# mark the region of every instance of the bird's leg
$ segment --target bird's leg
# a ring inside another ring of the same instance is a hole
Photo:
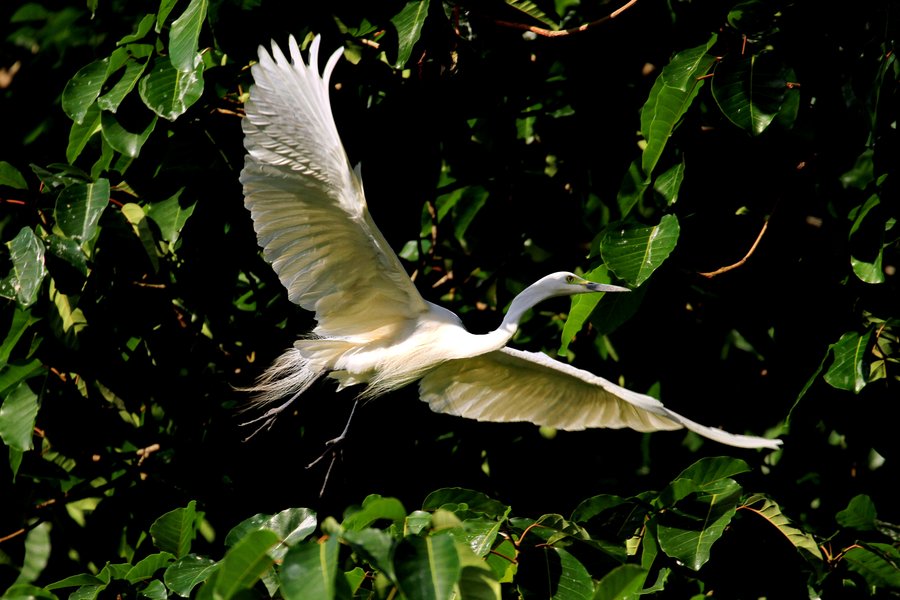
[[[331,459],[318,497],[322,497],[333,467],[339,452],[338,445],[346,439],[350,425],[360,400],[357,398],[353,405],[345,426],[342,432],[336,437],[326,442],[326,450],[316,459],[307,465],[306,469],[310,469],[323,460],[326,456],[331,455]]]

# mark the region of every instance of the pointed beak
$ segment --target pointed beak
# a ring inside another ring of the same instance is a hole
[[[627,288],[615,285],[591,282],[588,282],[583,285],[589,290],[596,292],[630,292],[631,290]]]

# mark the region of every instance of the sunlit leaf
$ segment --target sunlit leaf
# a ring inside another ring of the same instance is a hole
[[[33,450],[33,430],[39,406],[38,397],[25,382],[21,382],[7,393],[0,404],[0,438],[6,446],[22,452]]]
[[[607,294],[603,293],[592,293],[588,294],[579,294],[572,296],[570,310],[562,331],[559,353],[562,357],[567,354],[569,345],[577,334],[583,327],[600,301]],[[590,281],[609,284],[611,280],[606,265],[601,265],[587,273],[583,276]]]
[[[398,37],[398,54],[395,67],[400,68],[406,64],[410,57],[414,46],[419,39],[429,8],[430,0],[412,0],[407,3],[391,20],[397,31]]]
[[[189,597],[192,589],[197,585],[207,580],[218,567],[218,563],[208,558],[189,553],[168,566],[164,574],[164,581],[167,587],[177,594],[183,597]]]
[[[526,14],[539,22],[549,29],[554,30],[559,30],[559,25],[553,19],[542,10],[532,0],[504,0],[506,4]]]
[[[654,190],[662,196],[666,202],[667,206],[671,206],[677,202],[679,190],[684,177],[685,164],[683,160],[657,177],[653,184]]]
[[[125,36],[118,41],[116,45],[120,46],[140,40],[149,33],[156,20],[156,14],[146,14],[141,20],[135,29],[134,33]]]
[[[123,100],[136,86],[148,63],[147,60],[139,61],[129,56],[124,64],[124,69],[118,81],[106,92],[97,98],[97,105],[103,110],[115,113]]]
[[[771,123],[783,105],[787,90],[787,70],[773,52],[763,54],[724,59],[716,67],[711,87],[713,96],[725,116],[737,126],[755,135],[761,134]]]
[[[293,508],[284,510],[273,516],[264,523],[263,527],[279,534],[282,540],[281,544],[273,552],[273,556],[277,559],[281,558],[288,548],[305,539],[315,531],[317,524],[316,512],[306,508]]]
[[[407,597],[425,600],[448,600],[460,576],[461,570],[460,561],[453,538],[448,535],[439,534],[425,537],[408,537],[399,542],[394,551],[393,561],[394,569],[400,589]]]
[[[871,336],[871,330],[862,335],[852,331],[843,334],[837,342],[831,345],[830,349],[833,353],[834,361],[824,375],[824,380],[830,385],[836,388],[857,393],[861,391],[867,382],[864,366],[864,359]]]
[[[263,529],[249,533],[227,552],[216,572],[214,591],[215,597],[230,598],[240,591],[252,587],[273,564],[273,558],[267,553],[279,540],[279,536],[271,531]]]
[[[0,185],[11,187],[22,190],[27,189],[27,183],[19,170],[7,161],[0,161]]]
[[[41,284],[46,274],[44,259],[45,248],[41,241],[30,228],[24,226],[11,241],[7,242],[12,268],[10,273],[4,280],[0,281],[0,296],[16,299],[21,306],[26,308],[36,301]]]
[[[67,115],[76,123],[81,124],[88,110],[100,94],[103,84],[106,79],[109,62],[108,57],[93,62],[82,68],[69,80],[62,94],[62,106]]]
[[[33,582],[38,578],[48,564],[51,550],[50,529],[50,523],[45,522],[39,524],[28,532],[25,541],[25,554],[19,575],[14,583],[20,584]]]
[[[80,156],[92,136],[101,131],[101,111],[98,104],[94,103],[88,109],[81,123],[73,123],[70,129],[68,144],[66,150],[66,158],[69,163],[74,163],[76,159]]]
[[[440,489],[430,493],[423,502],[422,509],[431,511],[441,508],[455,512],[460,509],[494,518],[505,518],[510,510],[509,506],[490,497],[484,493],[464,488],[450,487]]]
[[[714,34],[706,44],[677,53],[656,79],[648,98],[641,111],[641,133],[647,143],[642,156],[642,171],[648,178],[652,173],[670,137],[696,96],[703,83],[702,76],[706,75],[715,62],[715,58],[709,55],[708,51],[717,39]]]
[[[635,287],[640,286],[665,260],[676,246],[678,240],[680,229],[677,217],[665,214],[658,225],[651,227],[645,227],[634,225],[621,225],[607,231],[600,244],[600,254],[608,268],[618,277]]]
[[[172,65],[179,71],[187,73],[195,71],[198,54],[198,42],[201,28],[206,19],[208,0],[191,0],[183,13],[172,23],[169,38],[169,53]]]
[[[342,533],[342,539],[371,566],[384,573],[391,579],[395,580],[391,558],[394,545],[394,540],[389,534],[379,529],[367,528],[356,531],[349,530]]]
[[[487,565],[483,559],[472,552],[468,548],[457,545],[461,568],[460,576],[457,585],[459,592],[458,598],[469,600],[501,600],[501,586],[491,567]]]
[[[47,251],[69,263],[72,266],[81,274],[86,276],[88,272],[87,257],[78,240],[51,234],[46,241],[46,247]]]
[[[850,549],[844,554],[843,559],[847,564],[849,569],[859,574],[872,586],[897,590],[900,589],[900,551],[891,545],[879,543],[870,543],[862,547],[858,546]]]
[[[131,158],[137,157],[142,147],[156,126],[157,116],[152,118],[141,132],[131,132],[121,125],[114,115],[103,111],[101,115],[101,131],[105,141],[115,150]]]
[[[756,494],[747,499],[740,508],[750,511],[765,519],[787,538],[790,543],[798,549],[802,549],[817,559],[822,560],[821,552],[814,538],[810,535],[793,526],[781,510],[778,504],[772,500],[762,495]]]
[[[139,88],[140,95],[145,105],[158,115],[168,120],[173,121],[182,114],[202,96],[204,86],[203,75],[203,63],[200,56],[196,55],[192,70],[183,71],[176,69],[168,59],[159,58],[150,73],[146,74],[140,81]]]
[[[644,194],[650,185],[650,178],[644,175],[642,170],[640,161],[636,160],[632,162],[624,175],[617,194],[617,203],[623,220],[630,213],[634,206],[640,202]]]
[[[875,506],[870,497],[864,494],[860,494],[852,498],[846,508],[838,512],[835,516],[837,522],[843,527],[851,528],[860,531],[870,531],[876,529],[876,519],[877,515]]]
[[[302,543],[291,548],[285,556],[280,570],[281,592],[285,598],[300,600],[315,598],[325,600],[335,598],[337,585],[347,585],[346,580],[338,567],[339,540],[333,536],[322,543]]]
[[[159,570],[165,568],[174,561],[174,556],[168,552],[159,552],[148,556],[142,559],[129,570],[125,577],[128,582],[135,583],[151,578]]]
[[[402,523],[406,516],[406,511],[400,501],[394,498],[385,497],[375,494],[366,497],[360,509],[347,516],[341,524],[344,529],[351,530],[359,530],[367,527],[376,521],[386,519],[398,523]]]
[[[45,589],[29,584],[14,584],[5,590],[3,596],[4,600],[58,600],[56,595],[53,594]]]
[[[180,237],[181,231],[187,221],[193,213],[197,203],[193,201],[183,205],[180,196],[183,191],[183,187],[173,196],[165,200],[148,205],[146,211],[147,216],[157,224],[163,237],[170,245],[174,245]]]
[[[100,179],[93,183],[79,183],[73,184],[63,189],[57,199],[54,214],[57,224],[65,235],[78,241],[83,242],[92,240],[97,233],[97,225],[102,214],[108,204],[110,196],[110,188],[109,181],[105,179]]]
[[[687,479],[692,481],[700,487],[736,475],[750,471],[749,465],[743,460],[725,456],[720,457],[706,457],[697,461],[684,470],[678,475],[677,479]]]
[[[191,500],[186,507],[175,509],[159,517],[150,527],[150,532],[154,545],[162,551],[171,553],[177,558],[185,556],[190,550],[191,544],[196,535],[197,530],[202,513],[198,514],[195,509],[196,502]]]
[[[599,582],[596,595],[593,596],[593,600],[635,600],[641,591],[645,580],[648,574],[646,570],[636,565],[626,564],[615,568],[605,575]]]

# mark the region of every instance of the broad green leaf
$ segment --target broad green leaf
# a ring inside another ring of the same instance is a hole
[[[410,57],[414,46],[420,37],[424,22],[428,14],[430,0],[412,0],[407,3],[391,20],[397,31],[398,37],[398,54],[394,67],[401,68],[406,64]]]
[[[579,294],[572,296],[570,310],[562,331],[559,352],[562,357],[566,355],[570,344],[574,338],[581,330],[602,298],[607,295],[603,293],[590,293],[588,294]],[[606,265],[601,265],[584,275],[585,279],[595,282],[608,284],[612,282]]]
[[[80,342],[78,337],[87,325],[87,321],[81,309],[76,306],[77,298],[60,292],[57,288],[53,279],[51,277],[49,289],[49,295],[57,314],[51,316],[59,319],[51,321],[56,333],[65,344],[72,349],[77,349]]]
[[[670,557],[680,561],[693,570],[698,570],[709,560],[712,545],[721,537],[737,510],[737,501],[741,493],[741,486],[733,480],[725,478],[704,485],[704,490],[680,502],[677,510],[671,510],[661,513],[656,517],[658,538],[660,549]]]
[[[586,499],[581,502],[572,513],[571,520],[576,522],[583,523],[600,514],[610,509],[621,505],[628,501],[624,498],[614,495],[603,494]]]
[[[39,407],[38,397],[25,382],[21,382],[4,397],[0,406],[0,438],[6,446],[22,452],[33,450],[33,434],[34,426]]]
[[[6,392],[12,389],[22,382],[44,371],[45,367],[41,361],[36,358],[20,364],[8,364],[0,369],[0,392]]]
[[[582,563],[567,550],[555,546],[547,545],[536,547],[526,547],[519,555],[519,565],[516,580],[521,596],[530,599],[546,598],[556,600],[590,600],[594,593],[592,578]]]
[[[57,199],[54,212],[56,223],[65,235],[82,243],[92,240],[97,234],[97,225],[102,214],[108,204],[110,196],[110,187],[108,179],[100,179],[94,183],[79,183],[73,184],[63,189]]]
[[[600,580],[596,593],[592,600],[633,600],[638,598],[648,573],[645,569],[633,564],[625,564],[614,568]]]
[[[844,554],[843,559],[847,564],[850,570],[858,573],[871,585],[878,588],[900,589],[900,551],[896,548],[887,544],[875,543],[869,543],[862,547],[853,547]]]
[[[135,133],[127,130],[121,125],[113,114],[104,111],[101,115],[101,131],[104,139],[114,150],[132,158],[137,157],[143,145],[147,140],[154,129],[157,121],[157,116],[153,117],[143,131]]]
[[[180,197],[184,187],[173,196],[165,200],[151,204],[146,207],[146,215],[155,222],[160,229],[163,239],[171,245],[175,244],[179,238],[183,227],[192,214],[197,204],[196,200],[183,206]]]
[[[787,70],[773,52],[734,58],[729,57],[721,61],[716,67],[711,87],[713,97],[725,116],[737,126],[755,135],[761,134],[771,123],[782,107],[787,90]]]
[[[164,574],[164,581],[167,587],[175,593],[183,597],[189,597],[195,586],[205,581],[217,570],[219,565],[211,559],[193,554],[189,554],[180,558],[168,566]]]
[[[3,597],[4,600],[58,600],[57,596],[53,594],[45,589],[29,584],[14,584],[5,590]]]
[[[461,573],[460,559],[453,539],[450,535],[438,534],[425,537],[408,537],[399,542],[394,551],[393,564],[399,588],[409,598],[420,600],[449,600]]]
[[[699,486],[703,486],[743,473],[751,471],[749,465],[743,460],[725,456],[719,457],[706,457],[697,461],[682,471],[676,479],[689,479]]]
[[[253,531],[264,529],[268,520],[272,518],[272,515],[264,514],[257,514],[246,519],[231,529],[226,536],[224,542],[226,547],[232,547],[244,537]]]
[[[110,579],[108,570],[104,570],[96,575],[85,573],[71,576],[45,586],[47,590],[52,590],[70,587],[78,587],[96,585],[104,585],[109,583]]]
[[[165,24],[168,17],[175,6],[178,2],[178,0],[160,0],[160,6],[157,15],[156,25],[155,29],[157,33],[161,32],[164,24]]]
[[[153,112],[169,121],[173,121],[182,114],[202,96],[204,84],[203,77],[203,64],[201,58],[197,54],[192,70],[184,71],[175,68],[167,58],[159,58],[151,71],[140,80],[139,87],[139,92],[143,101]]]
[[[181,15],[172,23],[169,38],[169,53],[172,65],[180,72],[187,73],[195,70],[198,56],[198,42],[201,29],[205,21],[208,5],[208,0],[191,0]]]
[[[286,599],[304,600],[313,598],[327,600],[336,598],[336,587],[342,583],[346,585],[346,580],[338,567],[339,540],[335,537],[330,537],[322,543],[309,542],[296,545],[287,552],[280,570],[281,592]]]
[[[684,177],[685,163],[683,157],[681,162],[677,163],[662,174],[657,177],[653,184],[654,190],[662,196],[665,201],[667,206],[671,206],[677,202],[678,198],[678,194]]]
[[[147,556],[136,564],[129,570],[124,579],[133,584],[151,578],[159,570],[167,567],[174,561],[175,557],[170,552],[160,552]]]
[[[851,243],[851,265],[855,275],[862,281],[873,284],[885,283],[885,274],[883,268],[884,235],[886,227],[884,211],[881,205],[881,199],[879,193],[874,193],[868,197],[864,203],[850,211],[849,218],[853,220],[848,237]]]
[[[24,190],[27,189],[27,183],[20,171],[7,161],[0,161],[0,185]]]
[[[156,14],[146,14],[139,23],[134,33],[125,36],[117,42],[117,46],[121,46],[127,44],[140,40],[149,33],[156,20]]]
[[[617,194],[617,204],[623,219],[628,216],[635,205],[639,204],[644,194],[649,187],[651,182],[650,178],[642,172],[640,161],[636,160],[630,164],[624,176]]]
[[[840,176],[841,185],[845,188],[854,188],[860,190],[865,190],[874,180],[874,150],[870,148],[866,148],[856,159],[853,167]]]
[[[464,510],[494,518],[504,518],[509,514],[510,506],[491,498],[484,493],[464,488],[451,487],[439,489],[429,494],[423,502],[422,510],[433,511],[439,508],[444,508],[453,512]]]
[[[456,587],[458,593],[453,597],[468,600],[501,600],[501,586],[491,567],[487,565],[483,559],[475,554],[467,547],[457,545],[461,568],[460,576]]]
[[[483,557],[487,555],[493,547],[499,533],[503,521],[477,518],[465,520],[460,528],[451,530],[451,534],[460,542],[466,545],[473,553],[479,557]]]
[[[50,533],[50,524],[46,522],[39,524],[28,532],[25,541],[25,554],[19,575],[15,580],[16,584],[30,583],[36,580],[47,566],[50,556],[51,548]]]
[[[272,553],[274,558],[281,559],[289,547],[293,546],[306,538],[315,531],[317,524],[316,512],[306,508],[292,508],[283,511],[273,516],[264,523],[264,528],[278,533],[281,538],[281,543]]]
[[[0,368],[5,367],[13,350],[21,338],[30,326],[41,320],[30,312],[17,306],[12,309],[12,318],[10,323],[10,327],[0,347]],[[4,389],[0,386],[0,390]]]
[[[163,582],[158,580],[152,580],[139,593],[139,597],[143,598],[147,598],[151,600],[168,600],[168,593]]]
[[[43,244],[30,228],[24,226],[15,237],[7,243],[12,264],[12,269],[9,275],[0,284],[0,295],[8,298],[17,300],[21,307],[26,308],[35,302],[39,293],[41,284],[46,274],[44,259],[45,248]]]
[[[105,111],[115,113],[123,100],[134,88],[137,84],[149,61],[145,60],[141,61],[129,56],[124,63],[124,69],[118,81],[106,92],[97,98],[97,105]],[[110,72],[110,77],[114,74]]]
[[[232,548],[226,554],[217,569],[213,593],[215,597],[227,600],[231,598],[242,590],[252,587],[272,565],[274,561],[268,553],[271,548],[280,541],[278,535],[272,531],[262,529],[250,533],[244,537]]]
[[[824,375],[824,380],[833,387],[847,391],[859,393],[867,383],[866,374],[864,367],[864,359],[872,332],[868,331],[863,335],[853,332],[848,332],[842,335],[838,341],[830,346],[834,359],[833,363]]]
[[[784,515],[776,502],[760,494],[756,494],[747,499],[740,508],[754,513],[765,519],[787,538],[794,547],[805,551],[817,559],[822,560],[821,552],[814,538],[810,535],[793,526]]]
[[[71,165],[80,156],[89,140],[97,133],[101,131],[101,110],[97,103],[93,103],[88,109],[81,123],[73,123],[69,132],[68,144],[66,150],[66,159]]]
[[[876,527],[876,519],[877,515],[874,503],[868,495],[860,494],[851,499],[847,507],[836,514],[836,521],[843,527],[851,528],[860,531],[873,531]]]
[[[395,498],[383,497],[377,494],[372,494],[367,497],[359,509],[346,516],[341,525],[345,530],[358,530],[368,527],[376,521],[384,519],[398,523],[402,523],[406,516],[406,511],[400,501]]]
[[[379,529],[367,528],[358,531],[346,530],[341,534],[341,538],[358,554],[375,569],[385,573],[391,580],[395,580],[391,557],[395,541],[388,533]]]
[[[554,30],[558,30],[559,26],[555,21],[542,10],[532,0],[504,0],[506,4],[526,14],[541,23],[549,29]]]
[[[632,225],[623,225],[607,231],[600,243],[600,254],[605,264],[618,277],[634,287],[640,286],[665,260],[676,246],[680,230],[678,219],[673,215],[664,215],[658,225],[651,227],[643,227]]]
[[[109,62],[108,57],[93,62],[82,68],[69,80],[62,94],[62,106],[67,115],[77,124],[81,124],[90,107],[100,94],[103,84],[106,79]]]
[[[171,553],[177,558],[187,555],[190,550],[191,544],[196,535],[202,513],[197,513],[195,509],[196,502],[191,500],[186,507],[173,510],[159,517],[150,527],[150,532],[154,545],[162,551]]]
[[[590,316],[590,321],[598,337],[611,333],[637,313],[650,286],[642,286],[629,293],[615,293],[605,295],[605,299],[593,311]]]
[[[46,247],[47,251],[69,263],[72,266],[80,273],[85,276],[88,274],[87,257],[81,245],[78,240],[51,234],[46,241]]]
[[[669,138],[692,103],[703,83],[702,77],[708,72],[715,62],[715,58],[709,55],[708,51],[718,38],[714,34],[706,44],[680,52],[673,57],[657,78],[641,111],[641,132],[647,144],[643,152],[641,165],[644,174],[649,177],[653,171]]]

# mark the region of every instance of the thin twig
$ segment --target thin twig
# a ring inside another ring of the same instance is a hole
[[[745,256],[736,263],[726,266],[720,268],[710,272],[700,272],[699,275],[709,278],[712,278],[723,273],[727,272],[742,266],[750,257],[755,251],[758,245],[766,231],[769,222],[768,218],[764,223],[755,241]]]
[[[557,37],[577,34],[605,23],[617,17],[637,3],[638,0],[629,0],[628,2],[608,15],[594,21],[575,27],[563,30],[552,30],[526,24],[499,20],[495,21],[497,25],[509,28],[522,30],[546,37]]]

